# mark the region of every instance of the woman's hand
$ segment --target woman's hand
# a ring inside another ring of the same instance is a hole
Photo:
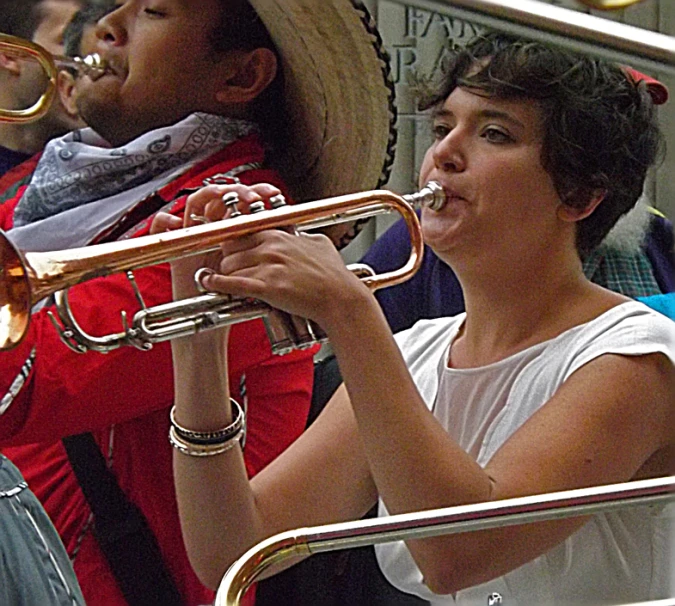
[[[351,311],[357,309],[364,299],[371,296],[369,290],[345,266],[341,257],[328,237],[322,235],[292,234],[277,230],[268,230],[227,242],[221,245],[222,256],[216,274],[205,276],[202,281],[203,286],[210,291],[227,293],[235,296],[261,299],[274,307],[299,316],[316,320],[326,331],[357,314]]]
[[[226,207],[223,199],[227,194],[236,193],[239,197],[238,211],[248,215],[250,205],[254,202],[266,200],[281,193],[279,189],[269,184],[260,184],[249,186],[239,184],[237,185],[211,185],[205,187],[187,197],[185,212],[182,218],[166,213],[158,212],[152,223],[150,233],[155,234],[217,221],[229,218],[234,209]],[[202,268],[217,269],[222,254],[218,251],[176,260],[171,263],[173,280],[174,300],[195,296],[199,293],[194,280],[195,273]]]

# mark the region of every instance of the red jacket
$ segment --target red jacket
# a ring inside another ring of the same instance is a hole
[[[119,606],[126,604],[90,530],[90,512],[59,440],[64,436],[91,431],[126,494],[142,510],[156,536],[164,558],[187,605],[208,604],[214,595],[202,586],[191,569],[181,538],[172,474],[172,451],[167,438],[169,425],[168,412],[174,396],[170,343],[158,344],[149,353],[126,347],[107,354],[75,354],[63,344],[47,316],[47,308],[33,314],[28,335],[18,347],[2,354],[0,373],[0,412],[0,443],[3,453],[17,465],[51,517],[72,559],[88,605]],[[229,375],[234,397],[242,402],[244,386],[248,405],[248,431],[244,458],[250,475],[254,475],[289,445],[304,430],[312,389],[312,352],[297,352],[283,357],[273,356],[261,320],[237,325],[232,329],[229,352]],[[70,300],[75,316],[85,331],[98,335],[121,330],[120,311],[134,312],[139,308],[125,275],[116,275],[87,282],[70,289]],[[204,177],[227,171],[242,164],[262,160],[262,148],[256,138],[246,138],[201,163],[171,185],[169,199],[185,188],[201,186]],[[148,305],[171,301],[170,269],[167,263],[134,272]],[[256,169],[240,176],[244,183],[267,181],[280,185],[278,177],[270,171]],[[0,206],[0,227],[10,230],[17,197]],[[184,208],[184,197],[177,200],[170,212],[180,215]],[[133,237],[147,234],[150,221],[146,220]]]

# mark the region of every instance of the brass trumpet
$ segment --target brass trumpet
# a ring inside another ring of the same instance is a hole
[[[14,110],[0,107],[0,122],[26,123],[39,119],[47,112],[56,94],[57,78],[58,72],[62,69],[70,68],[76,70],[80,73],[89,75],[92,79],[96,79],[105,73],[107,69],[106,64],[98,54],[94,54],[83,57],[54,57],[40,45],[24,39],[9,35],[0,33],[0,53],[33,59],[39,63],[47,79],[45,90],[39,99],[29,108]]]
[[[410,278],[420,266],[423,253],[421,228],[414,207],[425,206],[438,210],[445,202],[445,194],[441,186],[432,182],[418,193],[403,197],[387,191],[373,191],[291,206],[278,203],[274,209],[251,208],[252,213],[222,221],[134,239],[62,251],[21,253],[0,230],[0,350],[13,348],[22,340],[28,330],[32,306],[50,296],[55,294],[56,309],[63,327],[52,317],[65,343],[78,352],[93,350],[105,353],[126,344],[147,350],[155,343],[213,328],[257,318],[265,320],[273,351],[282,355],[292,349],[310,346],[325,339],[318,326],[309,321],[282,313],[259,301],[209,293],[182,301],[146,309],[138,292],[142,308],[129,323],[123,316],[123,329],[120,333],[99,337],[90,336],[80,329],[71,311],[65,289],[90,279],[153,265],[217,249],[221,242],[270,229],[282,229],[302,232],[394,211],[399,212],[409,228],[412,247],[408,262],[398,270],[376,276],[371,268],[361,265],[350,267],[371,290],[398,284]]]
[[[591,8],[602,10],[619,10],[643,1],[644,0],[578,0],[583,4]]]

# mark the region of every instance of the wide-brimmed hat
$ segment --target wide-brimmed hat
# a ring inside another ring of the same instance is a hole
[[[383,184],[389,177],[396,138],[394,126],[396,115],[393,85],[388,57],[372,18],[360,0],[249,0],[268,30],[281,56],[284,71],[286,115],[289,121],[290,142],[279,151],[282,171],[296,199],[303,201],[373,189]]]

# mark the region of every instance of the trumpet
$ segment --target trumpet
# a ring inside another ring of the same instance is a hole
[[[591,8],[602,10],[615,10],[622,9],[641,2],[644,0],[578,0],[583,4]]]
[[[141,308],[130,321],[123,313],[121,332],[101,337],[91,336],[80,329],[68,302],[67,289],[81,282],[115,273],[124,272],[215,250],[220,243],[269,229],[283,229],[298,233],[396,211],[404,218],[410,232],[411,254],[406,264],[398,270],[378,275],[368,266],[358,265],[348,267],[372,290],[398,284],[412,277],[421,264],[424,245],[415,206],[425,206],[438,211],[445,203],[445,192],[439,184],[431,182],[419,192],[404,197],[387,191],[372,191],[290,206],[279,196],[271,202],[273,209],[266,209],[263,204],[251,205],[251,214],[242,214],[227,220],[134,239],[54,252],[19,252],[4,233],[0,231],[0,350],[10,349],[21,342],[28,330],[32,307],[54,294],[57,318],[51,311],[51,317],[64,342],[76,352],[96,351],[105,353],[126,345],[148,350],[156,343],[239,322],[260,318],[264,319],[274,354],[279,354],[323,342],[326,337],[315,323],[279,311],[260,301],[211,293],[150,308],[145,307],[140,292],[136,289]]]
[[[68,57],[54,56],[41,46],[28,40],[5,34],[0,33],[0,53],[36,60],[44,72],[47,81],[44,92],[40,97],[31,107],[17,110],[0,108],[0,122],[27,123],[37,120],[47,112],[54,99],[56,92],[58,72],[63,69],[74,69],[80,74],[86,74],[93,79],[101,77],[108,69],[107,65],[97,53],[83,57]]]

